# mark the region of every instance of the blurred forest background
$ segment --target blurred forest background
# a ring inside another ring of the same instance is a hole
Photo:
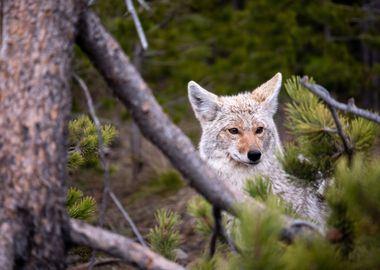
[[[292,75],[309,75],[326,88],[339,100],[346,102],[349,97],[354,97],[357,105],[369,109],[380,111],[380,1],[335,1],[321,0],[317,1],[233,0],[183,0],[175,1],[163,0],[147,1],[150,7],[149,11],[143,9],[135,3],[150,46],[146,51],[142,51],[134,25],[123,1],[111,1],[97,0],[92,7],[129,56],[153,91],[155,96],[174,122],[178,124],[194,142],[198,143],[200,128],[190,108],[187,97],[187,81],[195,80],[207,89],[218,94],[232,94],[253,89],[270,78],[277,72],[281,72],[286,80]],[[154,225],[154,214],[157,208],[166,207],[174,210],[182,216],[181,234],[185,236],[186,244],[182,246],[190,260],[201,253],[200,244],[204,239],[196,236],[190,225],[195,222],[186,210],[186,204],[195,193],[185,186],[167,160],[148,142],[140,139],[137,128],[133,124],[128,113],[118,101],[106,94],[109,89],[84,54],[77,47],[74,62],[74,70],[87,84],[95,100],[97,112],[103,124],[113,124],[116,128],[116,139],[110,147],[111,180],[113,188],[120,197],[145,237]],[[82,170],[72,173],[70,185],[76,186],[100,202],[102,187],[101,168],[96,160],[83,165]],[[106,227],[133,237],[128,225],[113,206],[108,209]],[[74,84],[73,105],[73,118],[87,112],[85,100],[78,85]],[[288,100],[282,91],[281,101]],[[283,114],[281,109],[277,116],[281,119]]]

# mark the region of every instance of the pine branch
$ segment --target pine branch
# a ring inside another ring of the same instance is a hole
[[[312,84],[308,82],[308,79],[305,75],[300,81],[301,84],[328,104],[328,105],[340,110],[362,117],[366,119],[378,123],[376,124],[380,124],[380,115],[370,112],[370,111],[359,108],[350,104],[345,104],[337,101],[333,98],[332,98],[330,94],[326,89],[321,86],[316,84]]]
[[[155,253],[149,249],[140,245],[128,238],[88,224],[72,219],[70,219],[70,241],[75,244],[88,246],[107,253],[118,258],[120,258],[142,269],[184,270],[185,268]]]

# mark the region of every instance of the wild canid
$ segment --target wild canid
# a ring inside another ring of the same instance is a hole
[[[286,173],[276,155],[283,155],[283,149],[273,117],[277,110],[279,92],[281,87],[282,79],[281,73],[277,73],[274,77],[251,92],[241,93],[235,96],[218,96],[206,90],[192,80],[188,85],[188,93],[190,102],[196,117],[202,126],[202,134],[199,148],[201,157],[206,161],[208,165],[216,170],[223,181],[235,192],[242,194],[246,180],[260,175],[270,179],[273,193],[278,195],[289,204],[298,213],[322,225],[324,224],[325,207],[315,188],[303,186],[290,178]]]

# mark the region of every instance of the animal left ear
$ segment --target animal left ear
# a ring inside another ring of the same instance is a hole
[[[253,97],[258,103],[262,104],[263,108],[264,108],[272,114],[272,115],[276,113],[278,104],[278,95],[281,88],[282,78],[282,77],[281,73],[278,73],[269,80],[263,84],[261,85],[252,92]]]

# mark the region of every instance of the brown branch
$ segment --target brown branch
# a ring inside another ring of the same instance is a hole
[[[141,269],[170,270],[183,270],[185,268],[155,253],[148,248],[144,247],[128,238],[122,236],[108,231],[79,221],[71,218],[70,223],[70,241],[74,244],[89,246],[107,253],[111,255],[122,259],[129,263],[136,265]]]
[[[337,101],[333,98],[331,96],[327,90],[323,87],[319,85],[315,84],[308,83],[308,79],[305,75],[300,81],[301,85],[302,85],[320,98],[330,106],[331,106],[337,109],[342,110],[346,112],[351,113],[377,123],[378,124],[380,124],[380,115],[371,112],[357,107],[349,104],[345,104]]]
[[[302,78],[301,83],[304,87],[308,89],[321,98],[326,102],[327,106],[331,113],[336,126],[336,131],[338,134],[343,144],[344,151],[345,151],[348,157],[350,163],[352,158],[353,150],[351,143],[350,143],[347,135],[345,134],[341,123],[335,107],[333,104],[334,102],[339,103],[336,101],[331,97],[329,92],[321,86],[314,84],[310,84],[307,82],[308,78],[306,76]],[[358,109],[350,103],[348,104],[350,105],[342,104],[350,108]],[[319,92],[321,95],[317,94],[315,91]],[[324,98],[321,97],[323,96]]]
[[[176,125],[171,122],[155,99],[150,89],[117,43],[101,24],[99,19],[91,10],[82,14],[79,25],[77,43],[86,54],[107,82],[113,92],[130,111],[134,120],[139,127],[143,135],[159,148],[169,159],[176,168],[180,171],[191,187],[207,199],[213,206],[236,215],[235,207],[238,201],[238,192],[234,192],[219,179],[214,171],[209,168],[201,158],[191,142]],[[292,229],[293,220],[284,216],[285,229],[291,236],[295,236]],[[249,202],[257,209],[265,209],[264,205],[253,200]],[[309,224],[306,228],[313,227],[313,230],[320,231],[315,225]]]
[[[344,132],[342,125],[340,121],[337,113],[335,108],[329,104],[327,105],[331,113],[336,126],[336,129],[339,136],[342,141],[344,150],[346,153],[348,157],[349,162],[351,163],[352,156],[353,152],[353,149],[346,134]]]

